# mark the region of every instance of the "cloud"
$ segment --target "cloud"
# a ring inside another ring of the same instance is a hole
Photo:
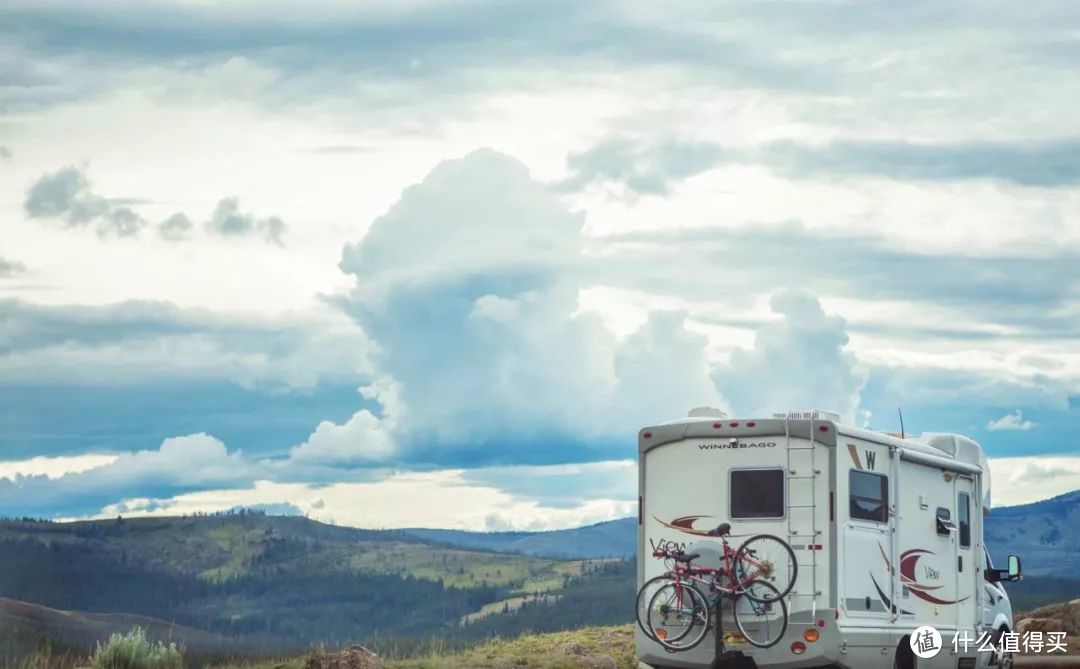
[[[95,193],[91,183],[83,170],[75,167],[65,167],[55,172],[42,175],[29,190],[23,208],[30,218],[60,220],[68,228],[93,226],[101,237],[135,237],[148,223],[144,218],[124,203],[143,203],[136,199],[108,199]],[[283,237],[288,227],[282,219],[276,216],[262,218],[240,211],[238,198],[227,197],[218,201],[214,211],[204,227],[211,233],[227,237],[258,237],[269,243],[284,246]],[[190,218],[182,212],[176,212],[157,226],[158,235],[172,243],[191,239],[194,225]]]
[[[537,72],[568,76],[567,62],[587,63],[590,70],[607,71],[613,61],[626,69],[672,68],[707,72],[712,83],[733,83],[756,88],[803,88],[832,78],[827,67],[801,59],[784,58],[740,32],[701,31],[702,25],[736,19],[724,12],[707,17],[684,11],[657,16],[647,8],[611,3],[588,5],[562,0],[526,8],[505,6],[500,3],[453,3],[431,7],[411,2],[344,7],[336,2],[313,3],[302,11],[280,3],[255,11],[242,5],[197,5],[170,1],[151,7],[122,2],[123,12],[66,3],[44,9],[28,5],[2,9],[0,23],[14,48],[25,50],[28,63],[40,57],[45,63],[26,76],[23,89],[11,91],[8,106],[40,104],[92,95],[95,91],[131,81],[133,69],[160,86],[165,72],[217,65],[238,55],[258,68],[281,74],[264,102],[298,106],[311,103],[311,91],[348,98],[362,112],[422,107],[418,102],[440,92],[443,105],[488,92],[510,79],[513,83],[533,81]],[[81,61],[91,55],[97,68],[87,68]],[[231,95],[247,93],[251,86],[242,84]]]
[[[781,316],[781,320],[763,325],[757,330],[753,349],[733,351],[728,364],[717,367],[712,374],[717,386],[732,403],[737,413],[768,416],[775,410],[819,408],[838,412],[849,421],[854,419],[866,377],[855,356],[847,347],[849,341],[843,317],[826,315],[816,297],[803,291],[792,290],[775,295],[770,302],[771,311]]]
[[[181,212],[176,212],[158,225],[158,232],[160,236],[168,241],[175,242],[190,240],[194,228],[194,224],[188,216]]]
[[[990,458],[992,496],[993,506],[1005,506],[1029,503],[1080,489],[1080,457],[1073,455],[1046,456],[1029,454],[1022,457]]]
[[[882,176],[894,179],[944,181],[979,179],[995,179],[1023,186],[1044,187],[1068,187],[1080,184],[1080,137],[1064,137],[1052,140],[983,142],[918,143],[890,140],[842,140],[823,145],[800,144],[791,142],[779,142],[764,146],[758,159],[789,176],[845,176],[849,177]]]
[[[882,177],[902,181],[963,181],[989,179],[1025,187],[1065,188],[1080,184],[1080,138],[1069,136],[1052,139],[1031,140],[918,143],[890,139],[870,140],[836,140],[826,143],[812,143],[789,140],[772,141],[732,148],[713,141],[691,141],[674,138],[652,139],[619,135],[609,136],[583,151],[572,152],[566,159],[570,175],[556,185],[560,190],[579,191],[591,185],[614,186],[618,195],[669,195],[674,184],[723,165],[764,166],[787,178],[871,178]]]
[[[996,420],[992,420],[987,423],[986,428],[991,431],[1026,431],[1035,427],[1037,424],[1029,420],[1024,420],[1021,410],[1016,410],[1015,412],[1009,413]]]
[[[53,457],[39,456],[24,460],[0,461],[0,478],[5,478],[14,481],[21,477],[45,476],[50,479],[56,479],[68,474],[79,473],[113,463],[117,459],[117,455],[105,454],[86,453],[81,455]]]
[[[206,227],[210,232],[227,237],[240,237],[254,235],[262,238],[267,242],[283,246],[282,238],[288,226],[278,217],[274,216],[268,218],[260,219],[251,214],[239,211],[239,200],[234,197],[220,199]]]
[[[667,195],[675,183],[709,170],[722,159],[724,152],[718,144],[705,141],[691,141],[674,138],[648,142],[624,136],[609,136],[585,151],[571,153],[566,160],[571,175],[557,185],[561,190],[576,191],[593,184],[608,184],[617,185],[629,193],[639,195]]]
[[[13,260],[9,260],[3,257],[0,257],[0,278],[10,277],[25,272],[26,268],[23,263]]]
[[[357,381],[365,364],[365,336],[354,324],[335,312],[263,318],[225,316],[194,309],[182,309],[168,302],[131,301],[102,306],[47,306],[0,298],[0,315],[6,327],[0,331],[0,377],[6,382],[76,382],[94,385],[136,385],[147,380],[222,379],[247,387],[284,390],[311,389],[323,381]]]
[[[337,464],[351,464],[384,461],[394,454],[395,446],[388,427],[368,410],[360,410],[341,426],[325,420],[319,424],[306,442],[292,449],[291,454],[292,460],[302,463]]]
[[[728,400],[723,397],[710,378],[710,364],[707,358],[707,337],[687,328],[688,313],[681,311],[654,311],[649,314],[644,324],[635,331],[616,349],[614,366],[618,384],[617,392],[621,406],[620,416],[633,417],[643,424],[663,421],[683,415],[692,407],[705,406],[728,408]]]
[[[371,482],[339,482],[323,485],[272,482],[263,479],[249,486],[188,492],[171,497],[132,498],[78,515],[103,517],[153,515],[224,511],[234,508],[288,502],[310,517],[326,522],[370,528],[435,527],[480,531],[562,529],[627,517],[636,509],[636,478],[623,476],[623,483],[603,490],[595,486],[584,493],[571,490],[560,491],[560,476],[565,466],[463,471],[458,469],[423,472],[398,472]],[[592,471],[608,481],[607,471],[633,469],[632,463],[599,463],[584,467],[572,479],[586,484]],[[547,486],[534,484],[527,490],[517,490],[517,481],[545,481]],[[494,479],[505,475],[511,483],[507,486]]]
[[[356,287],[339,302],[377,345],[374,355],[375,377],[394,381],[399,446],[423,458],[469,457],[468,462],[517,462],[521,458],[590,457],[581,454],[640,419],[644,396],[664,398],[650,407],[654,416],[684,402],[693,405],[719,401],[704,361],[705,339],[686,330],[684,314],[659,315],[648,321],[641,332],[624,345],[604,325],[596,314],[579,310],[579,293],[583,287],[582,216],[567,210],[518,160],[484,149],[457,160],[443,162],[376,221],[362,240],[345,248],[340,268],[356,278]],[[458,445],[448,451],[434,445]],[[648,388],[640,384],[650,374]]]
[[[208,435],[201,433],[165,439],[158,449],[121,454],[109,463],[53,479],[46,475],[18,476],[13,480],[0,478],[0,504],[9,516],[40,515],[53,516],[72,513],[76,510],[100,509],[114,502],[121,495],[132,497],[173,495],[201,489],[249,484],[255,478],[253,465],[243,459],[241,453],[229,453],[221,441]]]
[[[66,167],[54,172],[43,175],[29,190],[23,207],[29,217],[37,219],[59,219],[68,227],[82,227],[93,225],[100,236],[128,237],[136,235],[146,223],[139,215],[127,206],[120,206],[93,192],[92,185],[83,171],[75,167]]]
[[[630,232],[602,238],[604,257],[603,282],[609,286],[629,288],[697,303],[723,295],[741,296],[774,293],[796,285],[814,294],[878,302],[890,300],[908,305],[906,321],[886,320],[879,326],[903,331],[923,309],[956,309],[952,316],[958,327],[932,320],[934,330],[910,332],[915,336],[962,337],[979,336],[974,326],[1002,326],[991,330],[994,337],[1015,336],[1030,340],[1067,339],[1080,335],[1076,310],[1080,293],[1074,284],[1062,280],[1080,260],[1080,254],[1069,247],[1028,254],[1007,250],[981,256],[959,251],[930,253],[869,234],[811,229],[797,222],[772,225],[715,226]],[[695,318],[718,322],[737,322],[744,326],[757,324],[728,314],[717,317],[699,310]],[[942,277],[948,277],[948,290],[942,290]]]

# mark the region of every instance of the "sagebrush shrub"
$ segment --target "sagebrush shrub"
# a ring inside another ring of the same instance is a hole
[[[113,634],[105,644],[98,643],[91,658],[91,666],[95,669],[183,669],[183,657],[175,643],[165,644],[161,642],[152,642],[147,639],[143,628],[136,627],[126,634]]]

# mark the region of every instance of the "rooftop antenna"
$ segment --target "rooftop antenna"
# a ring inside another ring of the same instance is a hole
[[[898,407],[898,414],[900,423],[901,431],[901,437],[902,439],[906,438],[905,435],[902,411],[900,407]]]

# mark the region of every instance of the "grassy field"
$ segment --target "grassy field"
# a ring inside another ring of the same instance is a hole
[[[488,641],[469,650],[458,652],[441,652],[437,649],[427,656],[405,659],[386,658],[386,669],[502,669],[508,667],[528,667],[532,669],[569,669],[598,666],[595,662],[597,655],[611,658],[619,669],[637,669],[632,625],[614,627],[593,627],[557,633],[525,636],[514,639]],[[216,665],[212,669],[303,669],[307,656],[253,662]]]

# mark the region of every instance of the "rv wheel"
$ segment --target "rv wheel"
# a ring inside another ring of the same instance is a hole
[[[1003,626],[995,633],[993,641],[994,652],[992,661],[990,666],[996,667],[1000,669],[1012,669],[1014,664],[1015,657],[1013,653],[1003,653],[1001,640],[1003,636],[1008,630]]]
[[[908,637],[904,636],[899,643],[894,658],[893,669],[915,669],[915,659],[909,643]]]

